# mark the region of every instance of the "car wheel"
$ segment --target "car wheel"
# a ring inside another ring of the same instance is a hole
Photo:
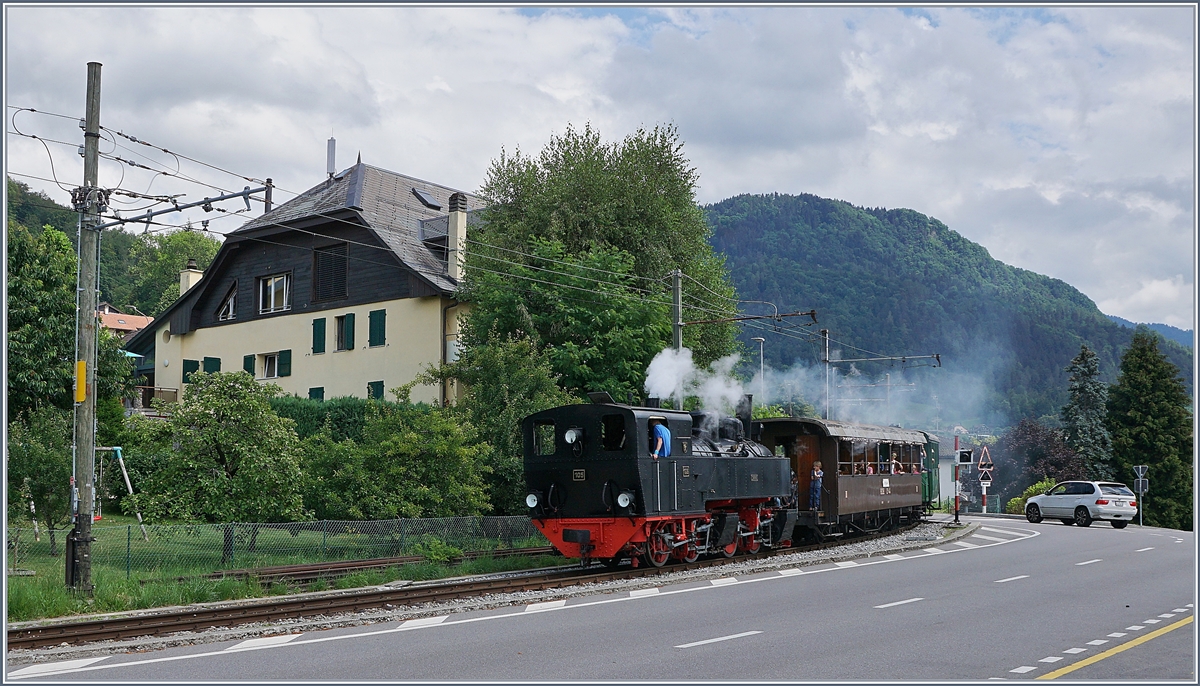
[[[1074,524],[1076,522],[1072,519],[1060,519],[1060,520],[1064,525],[1068,525],[1069,526]]]
[[[1026,514],[1027,520],[1031,523],[1039,523],[1043,520],[1039,507],[1035,504],[1029,504],[1026,510]]]
[[[1081,506],[1076,508],[1074,515],[1074,523],[1080,527],[1088,527],[1092,522],[1092,518],[1089,511],[1086,507]]]
[[[1118,529],[1122,529],[1126,527],[1128,523],[1127,521],[1122,521],[1114,520],[1110,522],[1113,528]]]

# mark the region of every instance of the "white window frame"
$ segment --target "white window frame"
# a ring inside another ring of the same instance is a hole
[[[218,312],[217,321],[231,321],[236,319],[236,306],[237,284],[235,281],[230,292]]]
[[[264,379],[269,379],[278,378],[278,353],[270,353],[262,355],[263,361],[262,366]]]
[[[291,310],[290,298],[291,286],[291,272],[267,276],[259,278],[259,314],[265,314]],[[277,302],[275,297],[278,291],[275,284],[282,281],[282,302]]]

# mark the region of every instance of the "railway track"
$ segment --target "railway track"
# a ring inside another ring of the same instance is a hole
[[[239,578],[253,578],[264,584],[280,581],[299,584],[307,584],[322,579],[332,579],[358,572],[387,568],[425,562],[425,556],[402,556],[394,557],[306,564],[288,565],[220,571],[198,577],[205,579]],[[500,558],[519,556],[533,556],[554,554],[554,549],[550,546],[466,552],[449,560],[452,565],[485,557]],[[180,582],[188,577],[179,577]]]
[[[59,623],[7,629],[7,650],[26,649],[148,636],[302,617],[354,612],[384,607],[409,606],[495,593],[541,590],[620,579],[651,577],[683,570],[717,566],[776,555],[830,548],[903,532],[915,524],[892,531],[750,555],[702,560],[690,565],[668,565],[661,568],[645,567],[598,571],[595,566],[584,570],[577,566],[551,569],[537,576],[476,579],[428,583],[397,588],[378,588],[357,592],[316,597],[293,598],[273,598],[226,607],[185,610],[110,619]]]

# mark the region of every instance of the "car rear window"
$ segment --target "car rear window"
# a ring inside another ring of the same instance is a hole
[[[1101,493],[1107,495],[1134,496],[1133,492],[1126,486],[1122,484],[1100,484]]]

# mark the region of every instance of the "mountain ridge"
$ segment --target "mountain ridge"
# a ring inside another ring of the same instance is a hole
[[[1092,300],[1069,283],[995,260],[982,245],[971,242],[936,219],[910,209],[865,208],[809,194],[788,194],[738,195],[703,207],[711,227],[713,247],[724,254],[740,299],[772,301],[783,310],[817,309],[821,327],[831,329],[831,337],[852,347],[893,355],[942,354],[944,370],[937,375],[915,373],[927,389],[925,416],[906,420],[927,423],[949,398],[965,414],[963,421],[1005,427],[1026,416],[1056,415],[1068,395],[1066,367],[1084,343],[1099,354],[1104,381],[1115,381],[1119,359],[1134,333],[1104,316]],[[764,347],[766,363],[779,368],[819,365],[822,355],[813,332],[802,332],[803,341],[781,337]],[[1161,348],[1177,366],[1191,393],[1191,350],[1163,340]],[[890,368],[874,363],[861,365],[867,380],[880,379]],[[971,386],[979,393],[967,399]]]

